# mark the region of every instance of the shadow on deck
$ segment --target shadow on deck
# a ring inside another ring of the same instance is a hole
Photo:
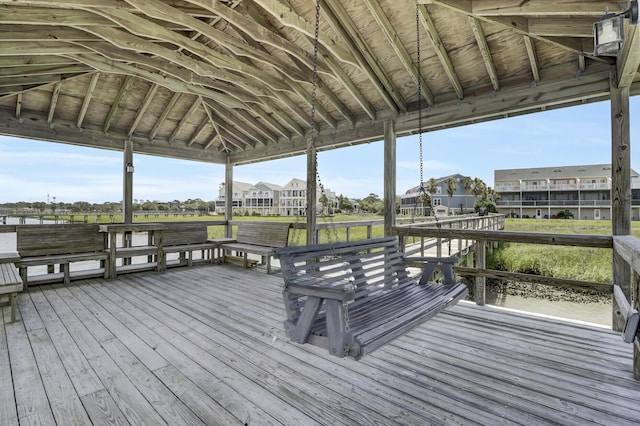
[[[288,343],[282,330],[281,277],[229,265],[212,265],[154,273],[131,274],[111,281],[99,279],[60,285],[36,287],[18,297],[20,320],[10,325],[6,307],[0,325],[0,425],[36,423],[49,424],[287,424],[488,424],[637,425],[640,421],[640,382],[633,381],[631,345],[625,345],[617,334],[603,328],[461,303],[359,362],[330,357],[325,350]]]

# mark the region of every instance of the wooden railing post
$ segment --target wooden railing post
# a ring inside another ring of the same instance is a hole
[[[486,300],[486,278],[483,276],[476,276],[475,280],[474,297],[477,305],[484,305]],[[475,245],[476,247],[476,269],[486,269],[486,261],[485,240],[477,240]]]

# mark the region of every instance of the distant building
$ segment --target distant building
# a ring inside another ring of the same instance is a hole
[[[432,196],[433,213],[438,216],[468,213],[473,212],[475,202],[480,197],[475,197],[469,189],[464,189],[464,177],[460,174],[454,174],[436,179],[437,184],[436,193],[427,195]],[[428,203],[424,205],[419,201],[420,191],[420,186],[416,186],[407,190],[404,194],[400,196],[400,215],[421,216],[430,214],[431,207]],[[447,181],[451,178],[455,179],[458,187],[450,198],[447,192]],[[425,181],[422,186],[426,189],[428,185]]]
[[[261,182],[255,184],[233,181],[233,214],[239,214],[279,215],[284,216],[305,216],[307,209],[307,200],[306,181],[294,178],[282,187],[276,184]],[[225,186],[221,183],[218,197],[216,201],[216,211],[219,215],[225,212]],[[325,193],[330,205],[329,210],[337,208],[338,200],[334,192],[325,187]],[[319,189],[316,194],[316,210],[319,215],[323,212],[323,206],[320,200],[321,194]]]
[[[497,208],[499,212],[515,217],[550,218],[557,216],[559,212],[568,213],[575,219],[611,219],[611,164],[588,165],[495,170],[494,175],[495,190],[498,195]],[[637,221],[640,217],[640,179],[637,172],[631,169],[632,204],[632,218]]]
[[[252,184],[237,181],[233,181],[232,207],[234,214],[244,213],[245,203],[244,204],[245,197],[248,192],[253,186]],[[216,208],[216,212],[224,215],[226,203],[225,184],[221,183],[219,190],[219,195],[215,202]]]

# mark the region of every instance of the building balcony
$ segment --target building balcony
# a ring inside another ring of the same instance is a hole
[[[496,204],[497,207],[571,207],[611,207],[611,200],[532,200],[499,200]],[[640,205],[640,200],[632,200],[632,205]]]

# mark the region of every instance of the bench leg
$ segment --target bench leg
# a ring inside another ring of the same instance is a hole
[[[270,274],[271,274],[271,256],[266,256],[267,273]]]
[[[28,283],[27,279],[28,275],[27,267],[20,267],[19,269],[19,273],[22,279],[23,283],[23,288],[26,289],[28,288]]]
[[[60,264],[60,269],[62,273],[63,271],[64,277],[63,281],[65,285],[70,284],[70,270],[69,263],[64,263]]]
[[[11,310],[10,317],[10,322],[13,323],[16,321],[16,305],[17,293],[13,293],[9,294]]]
[[[325,300],[326,310],[327,332],[330,355],[342,357],[348,356],[347,343],[348,339],[345,320],[345,310],[342,302],[335,300]]]

